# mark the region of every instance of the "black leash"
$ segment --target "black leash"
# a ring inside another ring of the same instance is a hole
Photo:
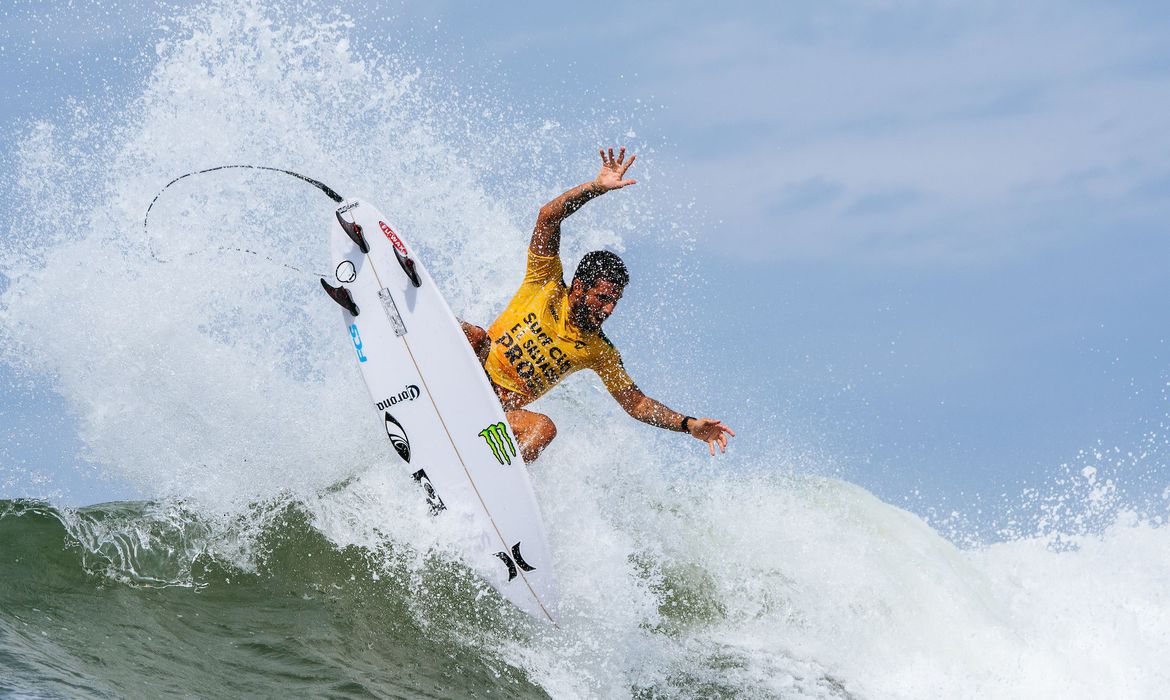
[[[150,240],[148,228],[149,215],[153,207],[161,195],[172,185],[181,180],[191,176],[229,169],[248,169],[272,171],[286,174],[297,178],[314,186],[336,203],[342,203],[345,199],[331,188],[317,180],[295,172],[274,167],[243,164],[218,166],[185,174],[175,178],[169,182],[155,195],[147,209],[144,219],[144,232],[148,249],[152,258],[157,262],[166,263],[171,261],[159,257],[154,251]],[[273,259],[267,256],[252,250],[242,248],[222,247],[217,251],[229,251],[240,252],[258,256],[274,263],[301,273],[305,271],[291,265]],[[187,255],[196,255],[191,253]]]

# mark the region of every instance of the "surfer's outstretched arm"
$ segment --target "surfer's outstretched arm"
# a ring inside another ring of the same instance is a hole
[[[707,418],[692,418],[676,412],[654,399],[647,396],[634,385],[627,389],[612,394],[615,399],[630,416],[642,422],[661,428],[678,432],[685,432],[709,445],[711,455],[714,455],[717,445],[721,452],[725,452],[729,436],[734,437],[734,431],[719,420]]]
[[[637,183],[632,179],[624,179],[625,174],[637,157],[632,155],[626,160],[624,146],[615,157],[613,148],[600,150],[602,166],[595,179],[571,189],[544,205],[540,210],[531,241],[529,251],[537,255],[551,257],[559,255],[560,233],[561,222],[590,200],[611,190],[622,188]]]

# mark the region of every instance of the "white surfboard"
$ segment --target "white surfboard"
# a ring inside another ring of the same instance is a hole
[[[470,560],[505,598],[534,616],[554,623],[558,592],[540,513],[517,442],[483,370],[453,314],[417,255],[386,217],[366,202],[349,199],[338,210],[330,229],[334,276],[328,283],[348,290],[359,313],[355,316],[343,309],[343,322],[380,423],[389,437],[388,455],[395,466],[414,476],[437,518],[453,512],[471,513],[470,529],[475,532]],[[341,222],[357,224],[370,251],[364,254],[343,228]]]

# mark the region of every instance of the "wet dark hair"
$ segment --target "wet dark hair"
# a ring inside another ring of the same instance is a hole
[[[573,281],[581,280],[587,289],[594,286],[599,279],[604,279],[618,286],[625,287],[629,281],[629,274],[626,266],[619,256],[609,251],[600,250],[587,253],[579,262],[574,275]]]

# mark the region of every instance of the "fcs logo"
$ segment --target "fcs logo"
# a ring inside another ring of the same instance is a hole
[[[390,413],[386,412],[384,414],[385,428],[388,436],[393,446],[399,455],[405,462],[409,463],[411,455],[409,440],[403,427]]]
[[[516,448],[507,430],[507,426],[502,422],[498,422],[487,427],[478,433],[479,437],[483,437],[492,450],[494,456],[501,465],[507,464],[511,465],[512,459],[517,453]]]
[[[507,552],[501,551],[494,554],[506,565],[508,573],[508,582],[512,581],[517,575],[517,565],[522,571],[529,572],[536,569],[525,562],[520,552],[520,542],[517,542],[511,549],[511,557]]]
[[[402,255],[407,255],[407,251],[405,246],[401,240],[389,226],[385,221],[379,221],[379,226],[386,237]]]
[[[351,324],[349,328],[352,341],[360,363],[366,363],[367,359],[363,352],[363,344],[356,324]]]

